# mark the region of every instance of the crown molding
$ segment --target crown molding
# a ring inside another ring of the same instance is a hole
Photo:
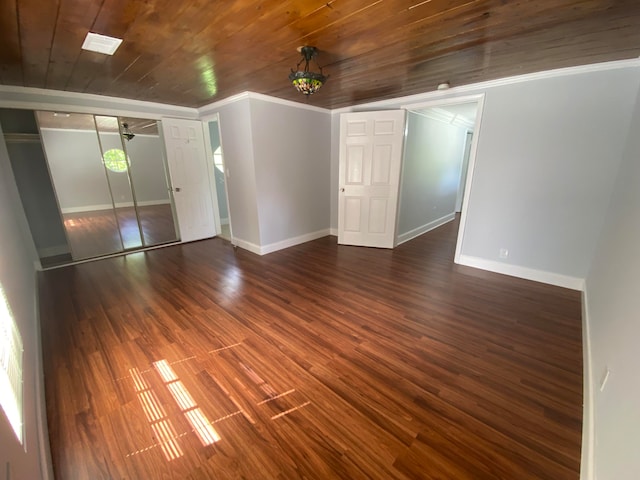
[[[249,92],[249,97],[253,99],[261,100],[286,106],[314,111],[322,113],[331,113],[330,109],[319,107],[307,104],[279,98],[253,92]]]
[[[59,132],[89,133],[95,136],[96,132],[95,128],[93,129],[70,128],[48,127],[40,127],[40,131]],[[135,136],[136,138],[140,137],[145,138],[160,138],[160,134],[146,134],[136,133]],[[113,131],[99,131],[100,135],[105,135],[120,136],[119,132]],[[35,135],[39,136],[38,134]]]
[[[452,87],[446,90],[437,90],[401,97],[366,103],[332,110],[332,114],[377,109],[401,108],[401,105],[405,105],[434,100],[446,99],[463,94],[477,93],[492,88],[538,80],[569,76],[597,72],[640,67],[640,58],[631,58],[633,59],[622,60],[562,68],[531,73],[508,77],[465,85]]]
[[[197,109],[198,113],[200,119],[204,121],[213,118],[217,114],[219,109],[223,107],[237,102],[249,98],[250,92],[246,91],[203,106]]]
[[[331,110],[315,106],[292,101],[250,91],[246,91],[241,93],[207,105],[198,108],[198,112],[202,120],[207,120],[215,117],[219,109],[223,107],[245,99],[251,99],[260,100],[272,103],[290,107],[309,110],[324,113],[331,113]]]
[[[41,110],[56,110],[69,111],[75,113],[84,113],[127,116],[141,116],[142,118],[159,119],[166,116],[177,116],[183,118],[198,119],[198,110],[194,108],[109,96],[26,87],[0,85],[0,106],[4,108],[11,108]]]

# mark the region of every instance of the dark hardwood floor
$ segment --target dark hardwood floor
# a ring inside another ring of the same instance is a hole
[[[125,250],[143,248],[135,210],[133,207],[115,208],[115,216],[113,210],[100,210],[77,213],[69,213],[63,215],[65,229],[72,252],[74,260],[78,260],[111,254],[123,251],[123,244]],[[177,237],[172,211],[170,204],[137,206],[145,246],[151,246],[169,242],[176,241]]]
[[[582,412],[582,370],[580,293],[454,265],[453,260],[457,223],[453,222],[391,250],[337,246],[335,237],[328,237],[261,257],[240,249],[219,238],[42,272],[39,279],[49,431],[56,479],[304,479],[578,479]]]

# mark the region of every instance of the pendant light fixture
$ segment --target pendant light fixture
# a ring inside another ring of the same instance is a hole
[[[302,56],[296,67],[295,72],[292,68],[289,79],[296,90],[305,95],[311,95],[317,92],[326,81],[328,77],[322,73],[322,68],[316,63],[320,71],[318,74],[309,70],[309,62],[317,56],[318,51],[316,47],[310,46],[302,46],[297,49]],[[299,70],[300,65],[304,62],[304,66],[303,70]]]

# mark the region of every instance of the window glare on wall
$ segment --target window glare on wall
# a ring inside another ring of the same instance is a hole
[[[214,164],[219,171],[223,172],[223,163],[221,146],[218,146],[214,152],[213,155],[214,160]]]
[[[22,382],[22,370],[23,348],[22,340],[3,289],[0,284],[0,404],[19,441],[23,443]]]

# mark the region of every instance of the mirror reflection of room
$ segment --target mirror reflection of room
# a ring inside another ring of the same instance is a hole
[[[166,172],[164,152],[156,121],[109,116],[39,111],[37,117],[51,176],[73,259],[78,260],[174,241],[178,238]]]
[[[136,196],[136,209],[144,246],[152,246],[179,240],[175,210],[171,194],[168,170],[163,141],[159,133],[159,121],[126,117],[120,117],[120,128],[122,132],[126,124],[130,135],[135,135],[127,141],[125,136],[124,143],[128,157],[129,174],[132,184],[132,189]]]

